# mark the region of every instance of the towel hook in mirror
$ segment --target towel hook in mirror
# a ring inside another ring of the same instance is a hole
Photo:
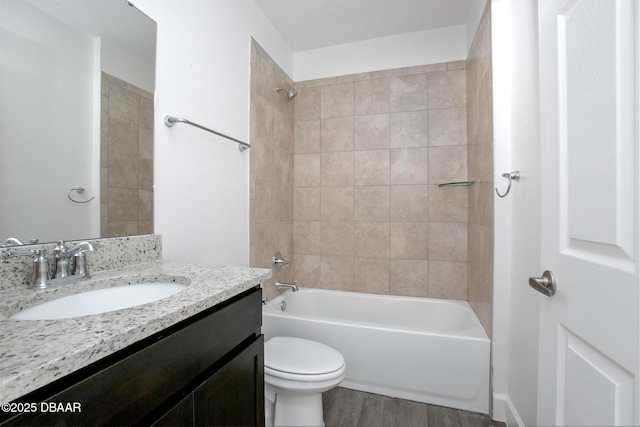
[[[518,171],[512,171],[514,172],[503,173],[502,176],[503,177],[508,179],[508,186],[504,194],[500,194],[500,193],[496,187],[495,190],[497,194],[500,198],[504,198],[510,191],[512,183],[513,180],[518,181],[520,178],[520,172]]]
[[[95,199],[95,196],[90,199],[85,201],[81,201],[75,200],[71,197],[71,192],[74,191],[78,193],[79,194],[83,194],[85,190],[83,187],[79,187],[77,188],[73,188],[68,191],[68,197],[72,202],[81,204],[83,203],[87,203]]]

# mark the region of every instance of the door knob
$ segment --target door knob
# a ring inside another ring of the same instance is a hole
[[[542,277],[529,277],[529,285],[534,289],[540,292],[549,297],[554,296],[556,289],[556,283],[554,275],[551,271],[544,271]]]

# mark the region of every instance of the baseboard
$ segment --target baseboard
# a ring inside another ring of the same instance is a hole
[[[508,427],[526,427],[517,412],[508,395],[494,394],[493,397],[493,411],[492,418],[497,421],[501,421],[506,423]]]
[[[491,416],[495,421],[505,422],[506,418],[505,414],[506,410],[506,396],[504,395],[493,393],[492,411]]]

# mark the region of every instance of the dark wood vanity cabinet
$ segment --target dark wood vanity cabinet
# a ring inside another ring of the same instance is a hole
[[[264,425],[263,364],[262,350],[264,342],[261,337],[208,378],[191,393],[177,404],[152,425],[155,427],[164,426],[245,426]]]
[[[4,421],[2,425],[97,425],[211,426],[220,425],[247,426],[264,426],[264,341],[260,332],[262,317],[261,290],[256,287],[114,354],[94,364],[25,396],[15,402],[52,402],[58,404],[79,403],[81,412],[56,412],[38,411],[23,414]]]

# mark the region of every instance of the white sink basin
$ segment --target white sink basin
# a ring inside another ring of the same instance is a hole
[[[44,320],[70,318],[103,313],[141,305],[162,299],[175,294],[187,288],[188,285],[170,282],[154,282],[148,283],[131,284],[89,291],[63,297],[31,307],[14,314],[9,318],[21,320]]]

